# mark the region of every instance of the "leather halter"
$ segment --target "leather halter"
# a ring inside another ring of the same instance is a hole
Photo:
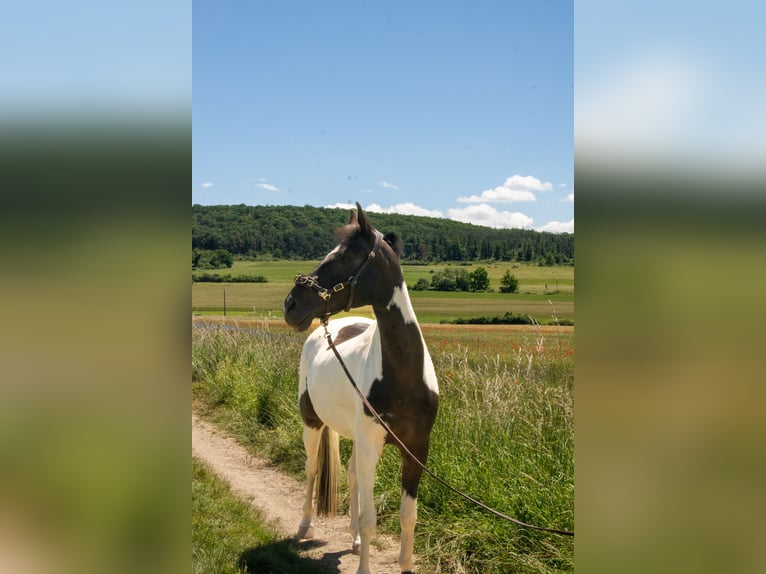
[[[369,253],[365,260],[353,275],[329,289],[322,287],[318,282],[318,278],[298,273],[294,279],[294,285],[305,287],[316,292],[321,299],[325,302],[326,310],[329,306],[329,302],[333,295],[342,291],[349,287],[350,293],[344,311],[348,312],[352,308],[355,292],[355,288],[363,271],[376,256],[381,244],[382,234],[376,230],[375,233],[375,242],[373,248]],[[328,317],[331,313],[328,310],[324,315]]]

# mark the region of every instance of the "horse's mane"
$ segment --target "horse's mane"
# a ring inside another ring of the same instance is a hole
[[[351,239],[360,229],[359,225],[351,223],[337,229],[335,233],[337,242],[342,243]],[[388,233],[383,236],[384,241],[392,248],[397,257],[401,258],[402,254],[403,243],[396,233]]]

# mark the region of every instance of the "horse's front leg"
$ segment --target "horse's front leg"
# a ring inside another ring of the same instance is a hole
[[[358,426],[355,444],[356,479],[358,484],[359,506],[360,561],[357,574],[370,574],[369,563],[370,543],[376,527],[376,512],[374,502],[374,478],[376,466],[384,446],[385,432],[380,426],[368,419],[363,424]]]
[[[313,514],[313,500],[315,479],[318,471],[318,454],[319,446],[322,435],[322,428],[316,429],[308,426],[304,426],[303,438],[306,455],[306,465],[305,467],[307,479],[304,502],[302,509],[302,519],[300,523],[296,538],[300,539],[313,538],[313,526],[312,522]]]
[[[354,443],[348,465],[348,478],[350,502],[350,512],[351,516],[350,529],[352,537],[352,552],[358,556],[360,552],[361,540],[359,534],[359,497],[358,484],[356,470],[356,443]]]
[[[423,469],[406,454],[402,452],[403,461],[402,472],[402,496],[400,510],[401,544],[399,562],[402,573],[411,573],[413,569],[413,554],[414,532],[417,519],[417,492]],[[411,451],[421,462],[425,463],[428,453],[428,441],[423,444],[411,447]]]

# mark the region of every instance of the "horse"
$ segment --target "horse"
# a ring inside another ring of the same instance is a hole
[[[438,411],[439,388],[432,361],[416,318],[400,266],[401,243],[396,234],[382,234],[371,225],[360,204],[356,203],[346,226],[338,230],[338,245],[307,275],[298,274],[284,302],[283,312],[286,323],[299,331],[307,331],[316,317],[322,320],[358,388],[392,431],[418,460],[425,464],[428,455],[430,434]],[[402,492],[400,510],[401,542],[399,563],[402,574],[412,573],[414,531],[417,518],[417,493],[422,470],[374,417],[353,388],[329,346],[323,328],[319,327],[310,334],[303,347],[300,360],[298,402],[303,425],[307,483],[297,539],[313,537],[313,497],[316,482],[317,514],[337,514],[337,475],[340,464],[338,443],[340,435],[353,440],[353,447],[348,466],[350,501],[352,552],[359,555],[358,574],[369,574],[370,542],[376,528],[373,488],[376,465],[386,443],[395,444],[402,454]],[[367,305],[371,305],[376,320],[353,316],[329,320],[330,315]]]

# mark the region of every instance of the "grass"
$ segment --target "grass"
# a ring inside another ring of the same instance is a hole
[[[424,334],[432,355],[441,389],[440,410],[432,436],[429,464],[437,474],[493,507],[528,523],[573,530],[573,352],[573,329],[423,325]],[[300,478],[303,472],[302,426],[297,407],[297,364],[305,335],[274,327],[246,327],[195,321],[193,332],[193,387],[195,397],[207,405],[210,417],[233,433],[239,440]],[[489,516],[424,476],[419,495],[420,512],[416,534],[416,549],[422,561],[421,572],[532,573],[573,571],[573,539],[522,529]],[[399,535],[400,456],[392,446],[386,448],[377,468],[375,491],[380,529]],[[350,454],[350,441],[341,441],[344,463]]]
[[[534,265],[503,263],[480,264],[487,269],[492,287],[498,290],[500,279],[508,269],[520,280],[519,294],[503,294],[498,291],[482,293],[452,293],[432,291],[410,291],[412,301],[421,322],[437,323],[443,320],[489,315],[502,315],[509,311],[518,314],[529,314],[541,323],[548,323],[555,307],[555,314],[562,319],[574,319],[574,267],[541,267]],[[296,273],[309,271],[318,261],[235,261],[233,268],[221,271],[233,275],[264,275],[269,283],[251,284],[217,283],[192,283],[192,312],[196,314],[221,314],[223,310],[224,294],[225,289],[227,315],[267,318],[280,318],[283,300],[292,286],[292,280]],[[408,285],[413,286],[422,276],[430,280],[431,272],[444,268],[447,264],[426,266],[404,264],[403,271]],[[363,309],[354,313],[372,316],[371,309]],[[464,267],[469,271],[479,264]]]
[[[204,464],[192,457],[192,572],[196,574],[241,574],[245,573],[280,574],[287,572],[298,574],[327,574],[328,570],[316,561],[300,556],[297,543],[290,539],[280,538],[268,525],[261,513],[231,494],[226,484],[216,477]]]

